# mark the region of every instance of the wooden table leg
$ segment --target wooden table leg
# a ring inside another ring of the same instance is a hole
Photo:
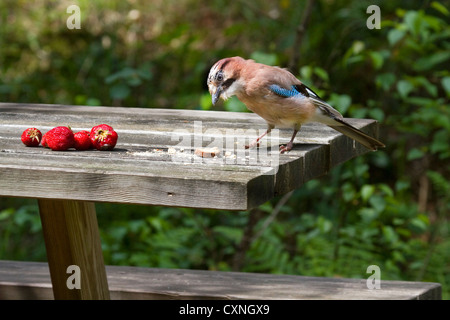
[[[102,252],[97,220],[94,203],[81,201],[38,199],[39,207],[53,289],[55,299],[110,299],[109,291]],[[75,287],[80,283],[80,288]]]

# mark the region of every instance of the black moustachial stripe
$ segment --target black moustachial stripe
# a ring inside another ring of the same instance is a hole
[[[236,78],[230,78],[226,80],[225,80],[222,85],[222,87],[224,90],[230,87],[236,80]]]

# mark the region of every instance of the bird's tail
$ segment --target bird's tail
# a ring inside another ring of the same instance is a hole
[[[372,150],[377,150],[377,148],[386,147],[383,143],[376,139],[370,136],[341,119],[333,119],[337,121],[343,125],[328,125],[332,128],[357,141],[366,147]]]

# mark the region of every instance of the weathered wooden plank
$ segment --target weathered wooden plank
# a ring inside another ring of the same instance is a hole
[[[59,105],[35,105],[0,103],[1,120],[0,124],[6,128],[10,127],[13,133],[38,124],[43,129],[48,130],[57,125],[69,125],[75,129],[89,129],[94,125],[104,122],[111,124],[119,133],[127,133],[140,136],[148,143],[148,137],[155,135],[160,138],[176,138],[175,130],[187,130],[193,133],[196,123],[204,131],[215,129],[223,135],[228,134],[233,134],[232,130],[241,129],[246,136],[251,132],[257,133],[266,129],[266,124],[262,118],[252,113],[167,109],[126,108],[106,107],[67,106]],[[304,124],[296,140],[298,143],[309,144],[326,144],[341,134],[324,125],[316,123]],[[374,120],[356,119],[348,119],[350,123],[360,128],[375,122]],[[280,136],[284,142],[288,142],[292,134],[292,130],[280,130]],[[205,137],[211,135],[206,132]]]
[[[274,132],[268,145],[258,149],[244,150],[243,145],[265,130],[266,123],[255,114],[207,111],[99,107],[48,105],[39,105],[0,103],[0,195],[9,196],[99,201],[239,210],[245,210],[299,187],[308,180],[325,174],[335,165],[368,151],[332,129],[320,124],[306,124],[297,137],[295,148],[287,154],[280,155],[278,151],[279,142],[288,142],[292,133],[289,129]],[[114,152],[87,151],[79,152],[74,151],[56,152],[43,148],[27,148],[20,143],[20,133],[28,127],[35,126],[45,132],[58,125],[70,125],[74,130],[89,129],[98,123],[109,123],[119,132],[119,141]],[[197,147],[216,146],[222,151],[219,157],[211,159],[200,158],[194,154]],[[376,133],[377,125],[373,120],[349,120],[356,126],[366,131]],[[274,138],[279,135],[279,141]]]
[[[76,162],[63,158],[59,155],[55,158],[50,157],[45,160],[45,166],[41,165],[44,161],[39,157],[22,159],[20,155],[16,157],[13,165],[3,163],[3,158],[0,158],[0,188],[4,196],[19,196],[39,198],[83,200],[102,202],[111,202],[181,206],[188,206],[218,208],[227,208],[233,210],[246,209],[248,201],[264,201],[273,194],[273,175],[262,175],[259,169],[239,167],[239,172],[232,166],[228,166],[226,171],[218,165],[187,165],[167,164],[156,161],[139,160],[139,162],[107,158],[94,162],[85,158],[78,158]],[[248,197],[248,192],[252,192],[252,188],[258,189],[258,193]],[[130,174],[130,166],[136,166]],[[23,176],[28,178],[22,181]]]
[[[162,269],[130,267],[106,266],[107,274],[112,299],[261,299],[274,300],[278,299],[291,300],[332,299],[347,300],[390,300],[394,299],[409,300],[441,299],[441,285],[437,283],[398,281],[381,280],[381,289],[367,289],[366,279],[328,278],[231,272],[221,272],[196,270]],[[0,261],[0,299],[52,299],[49,271],[46,263],[26,262]]]
[[[42,200],[38,201],[48,261],[53,286],[54,298],[61,300],[72,300],[76,299],[91,300],[102,300],[110,298],[100,239],[94,203],[88,202],[64,200]],[[73,275],[74,279],[69,279]],[[78,269],[69,269],[74,267]],[[68,287],[72,285],[77,287]]]

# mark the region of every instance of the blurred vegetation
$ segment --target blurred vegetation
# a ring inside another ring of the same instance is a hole
[[[366,268],[373,264],[380,266],[382,279],[440,282],[443,286],[444,299],[450,299],[449,223],[450,199],[449,165],[450,99],[450,1],[387,1],[325,0],[309,1],[275,0],[235,1],[154,0],[45,1],[3,0],[0,4],[0,102],[14,102],[245,111],[245,107],[235,98],[213,108],[204,82],[210,67],[219,58],[238,55],[266,63],[286,67],[348,117],[371,118],[380,120],[380,139],[386,143],[387,148],[350,161],[333,169],[327,176],[309,182],[301,188],[248,212],[237,212],[106,204],[96,205],[106,264],[278,273],[318,276],[367,278]],[[46,260],[37,206],[33,200],[1,198],[0,203],[0,259],[25,260]],[[68,30],[66,8],[71,4],[79,4],[81,11],[81,30]],[[366,28],[367,6],[377,4],[381,10],[381,29]]]

